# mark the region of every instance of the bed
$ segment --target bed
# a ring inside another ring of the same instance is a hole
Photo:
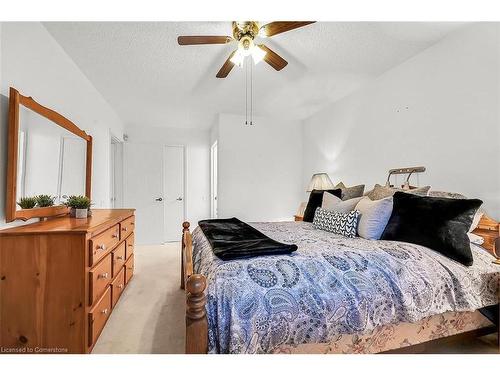
[[[372,241],[359,238],[352,239],[314,229],[311,223],[298,222],[256,223],[250,224],[269,237],[284,243],[296,243],[299,249],[291,255],[271,256],[225,261],[215,257],[202,231],[197,227],[191,235],[188,222],[183,224],[181,287],[186,289],[186,353],[376,353],[396,350],[451,336],[470,334],[486,334],[496,331],[495,326],[478,309],[498,303],[500,267],[492,262],[495,258],[483,248],[471,244],[475,264],[468,268],[423,246],[393,241]]]

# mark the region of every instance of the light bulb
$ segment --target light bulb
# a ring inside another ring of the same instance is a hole
[[[240,67],[243,65],[244,59],[244,55],[242,54],[240,49],[238,48],[234,54],[230,59],[231,62],[235,65],[239,67]]]
[[[267,53],[267,52],[258,46],[254,46],[251,53],[255,65],[259,63],[259,62],[263,60]]]

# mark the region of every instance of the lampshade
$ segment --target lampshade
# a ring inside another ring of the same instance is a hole
[[[311,180],[307,189],[307,192],[311,192],[313,190],[329,190],[334,188],[334,186],[327,173],[317,173],[312,176]]]

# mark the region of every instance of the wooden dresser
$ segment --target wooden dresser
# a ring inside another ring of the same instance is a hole
[[[3,353],[87,353],[91,352],[116,303],[132,277],[134,269],[134,209],[94,209],[92,217],[85,219],[76,219],[65,216],[0,231],[0,345]]]

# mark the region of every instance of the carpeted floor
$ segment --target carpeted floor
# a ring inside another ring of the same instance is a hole
[[[163,246],[137,246],[135,253],[135,274],[130,284],[124,292],[94,348],[93,353],[184,353],[184,332],[185,294],[179,287],[180,251],[180,243],[171,243]],[[436,346],[429,347],[427,353],[498,353],[496,334],[481,338],[442,346]]]

